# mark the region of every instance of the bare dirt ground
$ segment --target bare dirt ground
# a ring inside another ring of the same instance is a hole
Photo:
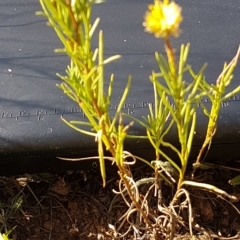
[[[101,177],[98,169],[85,172],[80,171],[68,172],[56,175],[48,173],[22,176],[4,177],[0,177],[0,200],[1,216],[0,221],[1,231],[4,232],[13,229],[10,236],[14,240],[85,240],[100,239],[104,240],[121,239],[153,239],[151,236],[146,234],[143,238],[136,238],[131,231],[123,238],[117,238],[113,230],[113,225],[120,229],[120,232],[124,233],[128,227],[126,223],[120,226],[119,218],[126,212],[126,205],[122,199],[118,197],[113,193],[113,189],[118,190],[118,184],[119,178],[114,168],[114,173],[108,171],[107,176],[107,186],[103,189]],[[240,203],[236,202],[232,203],[227,200],[210,192],[188,187],[187,189],[190,194],[192,204],[193,220],[195,239],[205,240],[218,239],[240,239],[240,217],[239,215]],[[240,188],[237,186],[232,186],[227,182],[236,175],[236,172],[216,169],[198,170],[196,177],[196,181],[212,184],[236,196],[240,196]],[[181,218],[182,225],[176,229],[174,239],[177,240],[186,240],[191,239],[188,233],[189,228],[187,211],[182,211]],[[152,176],[153,172],[143,166],[133,171],[133,175],[138,179]],[[165,205],[170,200],[174,191],[172,187],[164,185],[162,191]],[[154,211],[154,206],[156,203],[153,193],[149,201],[150,207],[149,211]],[[240,164],[236,161],[232,160],[225,163],[229,166],[237,167]],[[166,239],[159,228],[159,235],[156,239]],[[143,192],[149,190],[149,185],[145,185],[142,190]]]

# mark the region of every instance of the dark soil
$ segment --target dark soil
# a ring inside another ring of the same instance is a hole
[[[131,232],[123,238],[117,238],[114,232],[114,227],[118,228],[120,223],[118,220],[126,211],[126,205],[122,199],[116,197],[112,190],[118,190],[118,186],[119,178],[116,171],[107,173],[107,186],[103,189],[102,180],[97,168],[85,172],[79,171],[62,173],[57,175],[48,173],[35,175],[15,176],[10,178],[0,177],[0,189],[1,193],[0,197],[1,217],[0,222],[1,232],[5,232],[9,230],[13,229],[10,237],[15,240],[77,240],[81,239],[85,240],[98,239],[106,240],[117,239],[153,239],[150,234],[143,234],[144,238],[138,238]],[[206,240],[217,239],[240,239],[240,218],[239,216],[240,202],[231,202],[226,198],[221,195],[217,195],[211,192],[198,189],[191,187],[187,187],[192,203],[194,234],[196,239]],[[237,186],[232,186],[227,182],[239,173],[215,168],[206,170],[198,170],[196,173],[196,181],[213,184],[228,193],[239,197],[240,193],[240,188]],[[191,239],[188,232],[189,228],[189,220],[187,210],[181,212],[181,226],[176,227],[174,240],[181,239],[185,240]],[[141,167],[132,171],[136,179],[151,177],[153,173],[150,169]],[[168,185],[163,185],[163,201],[165,205],[171,200],[174,189]],[[233,160],[225,163],[229,166],[238,167],[238,162]],[[121,228],[120,232],[124,233],[128,227],[126,223]],[[150,204],[152,207],[156,202],[152,193]],[[141,190],[146,192],[149,188],[148,184]],[[163,235],[159,234],[159,239],[166,239]],[[161,228],[157,231],[161,232]]]

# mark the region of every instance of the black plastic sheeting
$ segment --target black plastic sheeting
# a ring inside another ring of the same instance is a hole
[[[84,115],[75,103],[68,99],[56,85],[62,81],[55,76],[55,72],[64,73],[68,61],[66,57],[54,53],[55,48],[61,47],[60,43],[52,29],[46,26],[46,19],[35,16],[35,11],[42,9],[37,0],[1,0],[0,5],[0,130],[0,174],[20,174],[26,172],[59,171],[66,169],[80,169],[90,164],[94,167],[99,166],[97,161],[88,161],[71,163],[58,160],[55,156],[74,157],[96,156],[96,144],[93,138],[77,133],[60,120],[61,115],[67,119],[84,120]],[[114,97],[112,101],[112,109],[113,113],[124,88],[129,74],[133,75],[133,84],[124,111],[138,118],[148,115],[148,105],[153,99],[153,92],[149,77],[153,69],[157,70],[154,54],[156,50],[160,52],[164,51],[163,42],[144,32],[142,25],[144,12],[152,1],[148,0],[107,0],[105,4],[95,5],[93,11],[95,17],[100,16],[101,20],[99,28],[104,30],[105,40],[105,53],[106,57],[116,54],[122,55],[121,59],[107,66],[106,79],[108,79],[111,73],[115,73]],[[226,1],[222,0],[177,0],[183,8],[183,14],[184,18],[181,37],[173,40],[174,47],[178,50],[181,43],[191,42],[190,62],[196,72],[205,62],[209,62],[206,75],[209,82],[215,82],[222,68],[224,61],[230,61],[236,53],[240,40],[240,3],[233,0]],[[209,158],[235,158],[240,156],[240,95],[236,95],[222,105],[217,131],[209,153]],[[155,156],[148,142],[130,139],[126,144],[126,149],[150,160]],[[207,119],[202,113],[199,117],[192,157],[196,156],[205,134]],[[230,89],[240,84],[240,66],[235,69],[235,78]],[[144,129],[135,124],[128,133],[145,134]],[[178,145],[176,133],[172,132],[169,137],[174,144]]]

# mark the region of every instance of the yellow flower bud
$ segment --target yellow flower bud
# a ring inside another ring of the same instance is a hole
[[[178,37],[181,31],[179,28],[180,23],[182,22],[181,7],[174,2],[170,2],[170,3],[167,1],[163,2],[158,0],[155,0],[154,4],[149,5],[148,8],[150,10],[145,13],[143,26],[145,27],[145,31],[154,34],[156,38],[165,38],[171,35],[175,37]]]

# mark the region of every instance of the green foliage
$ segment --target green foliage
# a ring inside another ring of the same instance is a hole
[[[127,130],[134,123],[130,121],[129,125],[123,125],[123,118],[127,115],[121,113],[124,104],[131,87],[131,77],[129,77],[126,87],[123,92],[114,116],[110,116],[109,111],[114,83],[114,74],[108,81],[108,87],[105,93],[106,80],[104,76],[105,65],[121,57],[116,55],[104,60],[104,36],[101,30],[98,35],[99,44],[97,49],[92,49],[91,42],[93,35],[96,31],[100,19],[98,18],[91,24],[92,5],[103,1],[81,0],[77,1],[65,0],[40,0],[43,11],[37,14],[47,17],[49,26],[53,28],[63,45],[63,49],[57,49],[56,52],[64,53],[70,58],[70,63],[66,70],[66,76],[58,75],[63,81],[59,86],[71,99],[77,103],[87,117],[87,121],[69,121],[63,118],[64,122],[77,131],[94,137],[97,144],[103,183],[105,187],[106,179],[104,150],[111,152],[112,158],[107,158],[114,162],[118,167],[121,180],[118,186],[125,201],[125,191],[129,196],[133,205],[126,203],[130,206],[135,206],[140,213],[148,227],[152,226],[143,208],[144,204],[138,197],[137,185],[132,178],[128,165],[139,159],[151,166],[155,171],[156,186],[159,178],[163,178],[169,183],[177,181],[177,190],[173,202],[183,193],[189,198],[182,186],[185,184],[206,189],[231,198],[231,196],[219,189],[207,184],[203,184],[185,180],[185,173],[192,147],[198,118],[197,113],[197,106],[200,105],[203,112],[208,118],[208,125],[206,131],[205,140],[200,151],[194,167],[200,165],[205,148],[210,145],[216,130],[221,103],[240,91],[240,86],[227,93],[226,88],[230,85],[240,52],[240,49],[229,64],[225,64],[215,84],[209,84],[204,77],[205,65],[197,72],[188,64],[189,44],[181,46],[179,56],[176,61],[175,51],[171,45],[169,35],[177,36],[180,32],[179,25],[182,20],[181,13],[181,8],[171,1],[157,1],[149,7],[150,11],[146,13],[144,25],[147,31],[158,36],[163,36],[165,43],[166,57],[156,52],[155,57],[160,71],[151,73],[150,79],[153,85],[154,105],[149,105],[149,115],[143,119],[135,119],[131,116],[129,118],[141,124],[146,130],[146,135],[141,138],[148,138],[156,154],[156,158],[151,163],[124,150],[124,142],[127,137],[140,138],[140,136],[127,136]],[[180,148],[176,148],[172,143],[167,141],[166,137],[173,128],[177,130]],[[166,147],[172,150],[180,161],[179,165],[163,151],[161,147]],[[169,17],[175,18],[176,22],[168,26],[159,26],[158,18],[163,22]],[[203,97],[208,98],[211,103],[210,111],[201,100]],[[175,16],[167,16],[168,10],[175,11]],[[159,9],[164,6],[160,14]],[[133,159],[131,163],[127,159]],[[173,176],[177,172],[178,177]]]
[[[233,72],[237,64],[240,53],[240,47],[236,55],[229,64],[225,63],[223,67],[223,69],[218,78],[215,85],[210,85],[206,83],[206,87],[203,89],[206,93],[212,104],[210,112],[205,108],[204,109],[204,113],[208,116],[209,120],[205,140],[203,144],[197,159],[195,163],[200,163],[203,152],[207,146],[211,143],[213,135],[215,134],[217,126],[217,121],[220,109],[221,103],[236,94],[240,92],[240,86],[237,87],[231,91],[227,93],[226,92],[226,88],[231,84],[233,77]]]
[[[229,184],[233,185],[236,186],[234,185],[239,185],[240,183],[240,175],[237,175],[237,176],[230,180],[229,179]]]
[[[12,240],[8,237],[11,232],[11,231],[10,231],[5,234],[1,234],[0,232],[0,240]]]
[[[176,66],[174,60],[169,57],[166,60],[162,54],[155,53],[160,72],[158,73],[153,73],[150,80],[156,85],[157,93],[161,100],[161,104],[163,104],[168,112],[171,120],[167,131],[175,125],[177,126],[179,141],[181,146],[180,150],[168,142],[164,141],[164,137],[168,134],[158,135],[157,134],[148,137],[154,139],[160,138],[160,141],[163,146],[171,148],[179,158],[181,163],[181,168],[176,165],[175,161],[171,159],[155,144],[151,141],[154,147],[158,152],[159,155],[164,157],[179,171],[180,183],[183,181],[184,175],[186,169],[189,156],[190,153],[196,125],[196,102],[197,100],[206,93],[199,91],[200,86],[204,84],[203,77],[203,72],[204,68],[202,68],[198,74],[193,77],[193,82],[187,84],[184,80],[184,76],[185,72],[192,72],[192,69],[187,64],[187,60],[189,49],[189,45],[181,47],[179,64],[178,69],[178,73],[176,73]],[[161,78],[165,81],[162,83],[158,78]]]
[[[107,93],[104,92],[105,81],[104,76],[104,66],[108,63],[119,58],[119,54],[104,60],[104,49],[103,32],[99,31],[99,45],[97,49],[92,50],[91,41],[100,20],[98,18],[91,24],[92,5],[96,2],[91,0],[71,1],[62,1],[40,0],[43,11],[37,14],[47,17],[48,23],[55,31],[65,48],[55,51],[67,54],[71,60],[66,72],[66,76],[57,75],[65,82],[58,86],[73,100],[78,104],[85,114],[89,121],[70,121],[63,119],[69,126],[80,132],[94,137],[97,142],[102,176],[105,185],[104,148],[112,153],[114,161],[125,175],[124,162],[129,155],[125,153],[123,147],[124,141],[127,136],[127,129],[132,125],[123,126],[121,110],[130,89],[131,77],[129,77],[127,85],[123,93],[115,115],[111,119],[109,112],[114,81],[114,74],[109,80]],[[149,106],[149,114],[145,121],[134,119],[147,129],[147,136],[156,152],[156,159],[152,163],[153,169],[160,165],[156,163],[163,157],[179,172],[179,180],[178,189],[182,185],[194,137],[197,120],[196,108],[198,103],[209,120],[205,140],[196,162],[200,163],[204,149],[211,143],[216,128],[216,124],[222,100],[223,101],[240,91],[240,86],[226,94],[226,88],[232,81],[232,74],[237,62],[238,54],[229,64],[225,64],[222,72],[214,85],[207,83],[204,76],[205,64],[196,74],[188,62],[188,57],[190,45],[182,45],[180,50],[179,63],[176,64],[175,55],[169,37],[164,37],[167,57],[155,52],[156,61],[159,67],[159,72],[153,72],[150,78],[153,84],[155,101],[153,106]],[[180,149],[178,149],[165,139],[170,130],[176,127],[178,134]],[[166,155],[162,150],[161,146],[170,148],[180,160],[181,166],[177,165],[175,160]],[[210,112],[200,100],[205,96],[213,103]],[[191,80],[186,81],[186,74],[191,75]]]
[[[0,233],[0,240],[12,240],[8,237],[11,233],[15,228],[15,227],[10,230],[8,230],[7,226],[7,222],[8,222],[10,218],[12,218],[17,211],[22,211],[21,207],[22,205],[23,200],[22,197],[21,192],[20,192],[12,198],[7,204],[4,204],[0,202],[0,207],[1,211],[0,216],[0,222],[2,223],[0,227],[0,232],[4,232],[3,231],[6,233]]]
[[[226,94],[226,87],[230,84],[233,77],[232,73],[237,63],[239,51],[230,64],[225,64],[222,72],[217,80],[215,85],[208,84],[204,76],[205,64],[198,73],[195,73],[192,68],[187,62],[190,44],[181,46],[178,66],[176,65],[173,50],[167,39],[167,58],[160,54],[155,54],[159,69],[158,73],[153,72],[150,78],[153,83],[155,91],[155,114],[154,118],[150,107],[150,115],[148,119],[149,126],[147,131],[149,139],[156,151],[156,159],[162,156],[170,162],[179,172],[179,190],[184,182],[184,177],[195,133],[197,120],[197,105],[199,104],[208,118],[208,125],[205,140],[199,154],[196,163],[200,162],[204,149],[210,144],[216,130],[216,126],[221,104],[226,99],[240,91],[240,87],[235,88],[234,90]],[[180,149],[178,149],[169,142],[165,142],[164,138],[172,127],[176,126],[178,134],[178,138],[180,143]],[[160,144],[169,148],[176,153],[181,163],[181,167],[177,166],[174,160],[169,158],[160,148]],[[212,104],[210,112],[201,100],[202,97],[207,97]],[[187,74],[191,76],[191,80],[185,81]],[[165,123],[168,123],[168,126],[164,128]]]
[[[56,51],[66,53],[70,59],[70,64],[66,71],[66,76],[59,76],[65,83],[59,85],[68,96],[78,104],[85,114],[88,120],[87,122],[77,121],[69,121],[63,119],[67,124],[79,132],[93,136],[98,143],[98,150],[102,175],[104,184],[105,184],[104,147],[111,152],[115,160],[116,164],[122,167],[124,159],[123,144],[126,134],[127,127],[122,126],[121,110],[127,96],[131,83],[131,77],[129,77],[128,82],[118,106],[118,109],[112,119],[109,114],[109,106],[111,102],[112,91],[114,80],[114,75],[110,77],[107,94],[104,90],[105,81],[104,76],[104,66],[108,63],[121,57],[116,55],[104,60],[103,32],[99,31],[99,45],[97,49],[93,50],[91,46],[91,41],[100,19],[98,17],[92,25],[91,22],[91,12],[94,1],[87,0],[77,1],[60,1],[40,0],[44,13],[37,13],[47,17],[50,25],[55,31],[65,48],[56,50]],[[118,128],[115,124],[119,121]]]

